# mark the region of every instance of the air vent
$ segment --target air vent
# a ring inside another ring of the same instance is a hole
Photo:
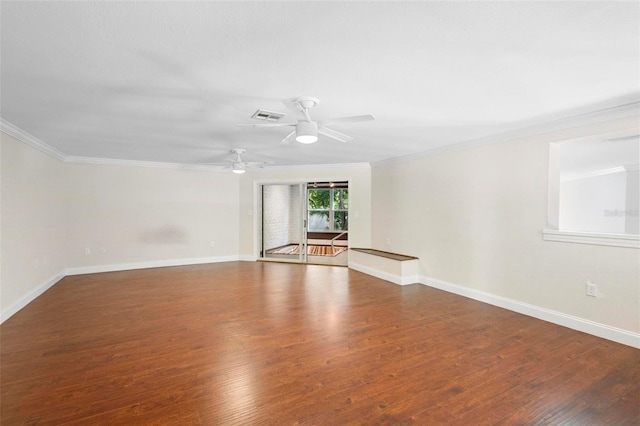
[[[279,120],[286,115],[285,113],[275,112],[264,110],[259,109],[250,117],[252,118],[265,121],[269,121],[273,122]]]

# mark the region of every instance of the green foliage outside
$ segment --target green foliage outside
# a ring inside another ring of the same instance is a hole
[[[347,211],[340,210],[348,210],[348,189],[310,189],[308,202],[310,225],[310,230],[329,230],[329,215],[333,209],[333,214],[334,230],[348,230],[348,218]],[[319,221],[322,217],[324,220]]]
[[[328,210],[330,205],[330,189],[313,189],[309,191],[309,210]]]

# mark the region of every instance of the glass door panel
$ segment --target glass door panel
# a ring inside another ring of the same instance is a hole
[[[261,230],[261,258],[272,260],[300,262],[307,262],[306,223],[306,184],[266,184],[261,186],[261,209],[262,213]]]

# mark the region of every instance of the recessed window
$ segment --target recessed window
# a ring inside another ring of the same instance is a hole
[[[622,246],[627,247],[640,247],[640,135],[618,133],[602,136],[592,137],[551,144],[550,151],[549,200],[549,225],[544,234],[546,239],[551,240]]]

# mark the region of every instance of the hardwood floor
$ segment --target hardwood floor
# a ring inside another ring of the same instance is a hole
[[[1,425],[61,424],[282,425],[414,424],[493,425],[568,424],[583,425],[640,425],[640,350],[631,348],[421,285],[398,286],[345,268],[258,262],[233,262],[216,264],[153,269],[67,277],[1,326]]]

